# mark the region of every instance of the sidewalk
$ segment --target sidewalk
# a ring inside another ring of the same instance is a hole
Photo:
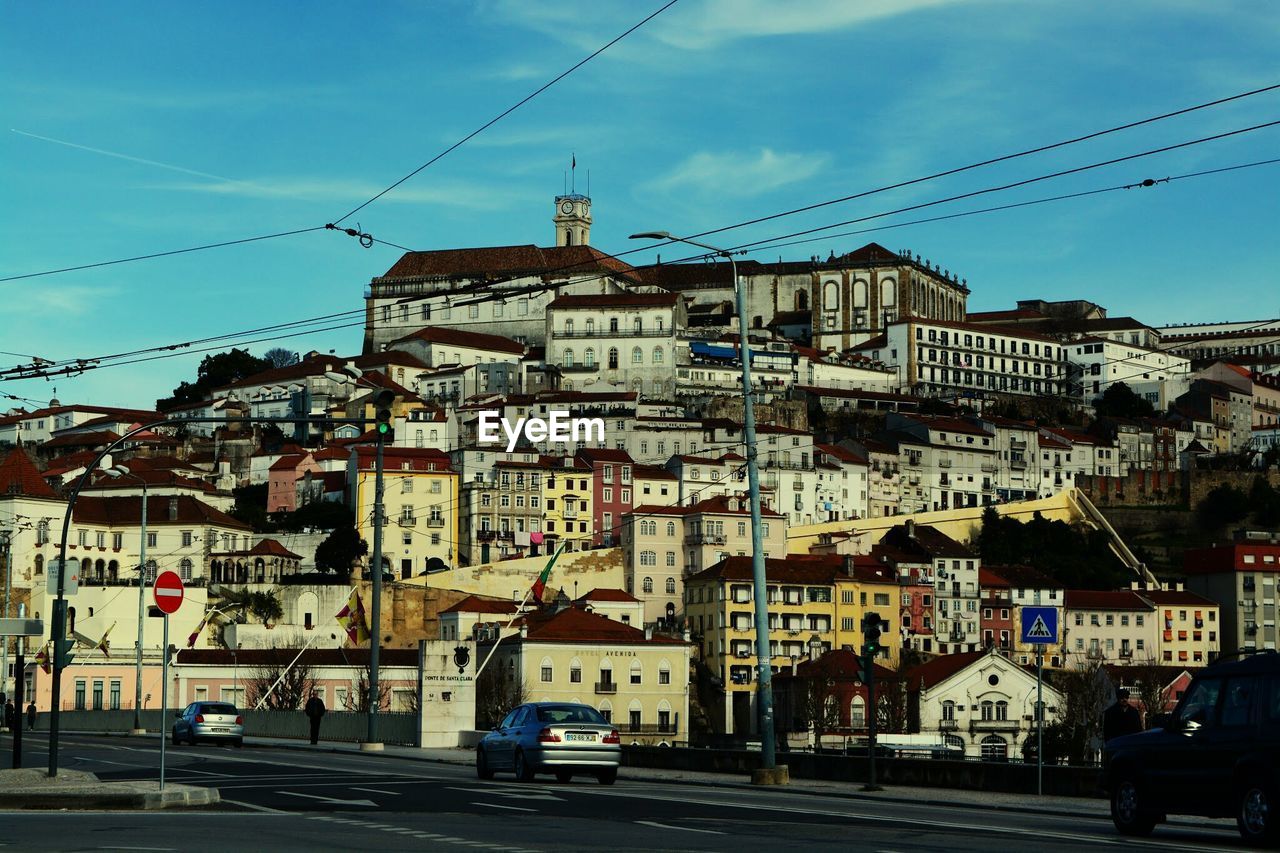
[[[148,810],[207,806],[221,802],[217,789],[168,783],[162,793],[157,782],[100,782],[93,773],[73,770],[60,770],[56,778],[50,778],[45,770],[33,768],[0,770],[0,810],[26,809],[41,810]]]
[[[882,800],[890,802],[936,806],[953,806],[1059,816],[1109,819],[1109,802],[1103,799],[1097,799],[986,792],[965,789],[888,787],[882,792],[862,792],[856,783],[801,779],[792,778],[785,791],[862,800]],[[420,748],[386,745],[382,752],[361,752],[357,743],[322,742],[318,747],[302,741],[281,738],[245,737],[247,745],[317,752],[344,753],[388,757],[434,763],[474,766],[474,750],[455,748]],[[624,767],[621,771],[622,778],[636,781],[737,788],[752,790],[771,790],[752,785],[746,777],[736,775],[633,767]]]

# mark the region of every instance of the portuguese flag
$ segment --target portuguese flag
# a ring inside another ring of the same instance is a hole
[[[545,591],[547,581],[550,575],[553,566],[565,546],[563,543],[552,555],[541,573],[532,586],[531,595],[534,600],[541,602]]]

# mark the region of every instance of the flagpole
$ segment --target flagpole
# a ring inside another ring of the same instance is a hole
[[[313,635],[284,670],[276,681],[260,699],[256,705],[254,710],[261,710],[266,701],[276,688],[284,679],[303,654],[321,634],[313,632]]]
[[[500,632],[493,645],[477,670],[474,677],[478,679],[495,652],[505,633],[521,614],[533,593],[534,589],[538,588],[543,582],[544,576],[548,576],[551,568],[567,545],[567,539],[553,554],[546,567],[535,582],[530,588],[507,624]]]

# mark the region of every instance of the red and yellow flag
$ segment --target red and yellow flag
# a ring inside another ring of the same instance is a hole
[[[51,660],[49,652],[49,643],[46,643],[35,656],[35,661],[46,675],[51,673]]]
[[[208,622],[210,614],[205,613],[193,632],[189,636],[187,640],[187,649],[193,648],[199,636]]]
[[[113,624],[105,631],[103,636],[95,648],[103,652],[104,655],[108,660],[110,657],[109,649],[110,651],[109,634],[114,628],[116,624],[114,621]]]
[[[353,589],[346,605],[336,614],[336,618],[353,644],[360,644],[368,641],[371,635],[368,627],[363,604],[360,598],[359,589]]]

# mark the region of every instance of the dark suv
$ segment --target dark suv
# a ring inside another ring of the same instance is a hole
[[[1265,652],[1211,665],[1193,680],[1174,712],[1158,719],[1159,728],[1113,739],[1106,744],[1104,756],[1106,788],[1110,795],[1112,819],[1122,835],[1146,835],[1170,813],[1235,818],[1242,838],[1250,844],[1274,846],[1280,837],[1280,654]]]

